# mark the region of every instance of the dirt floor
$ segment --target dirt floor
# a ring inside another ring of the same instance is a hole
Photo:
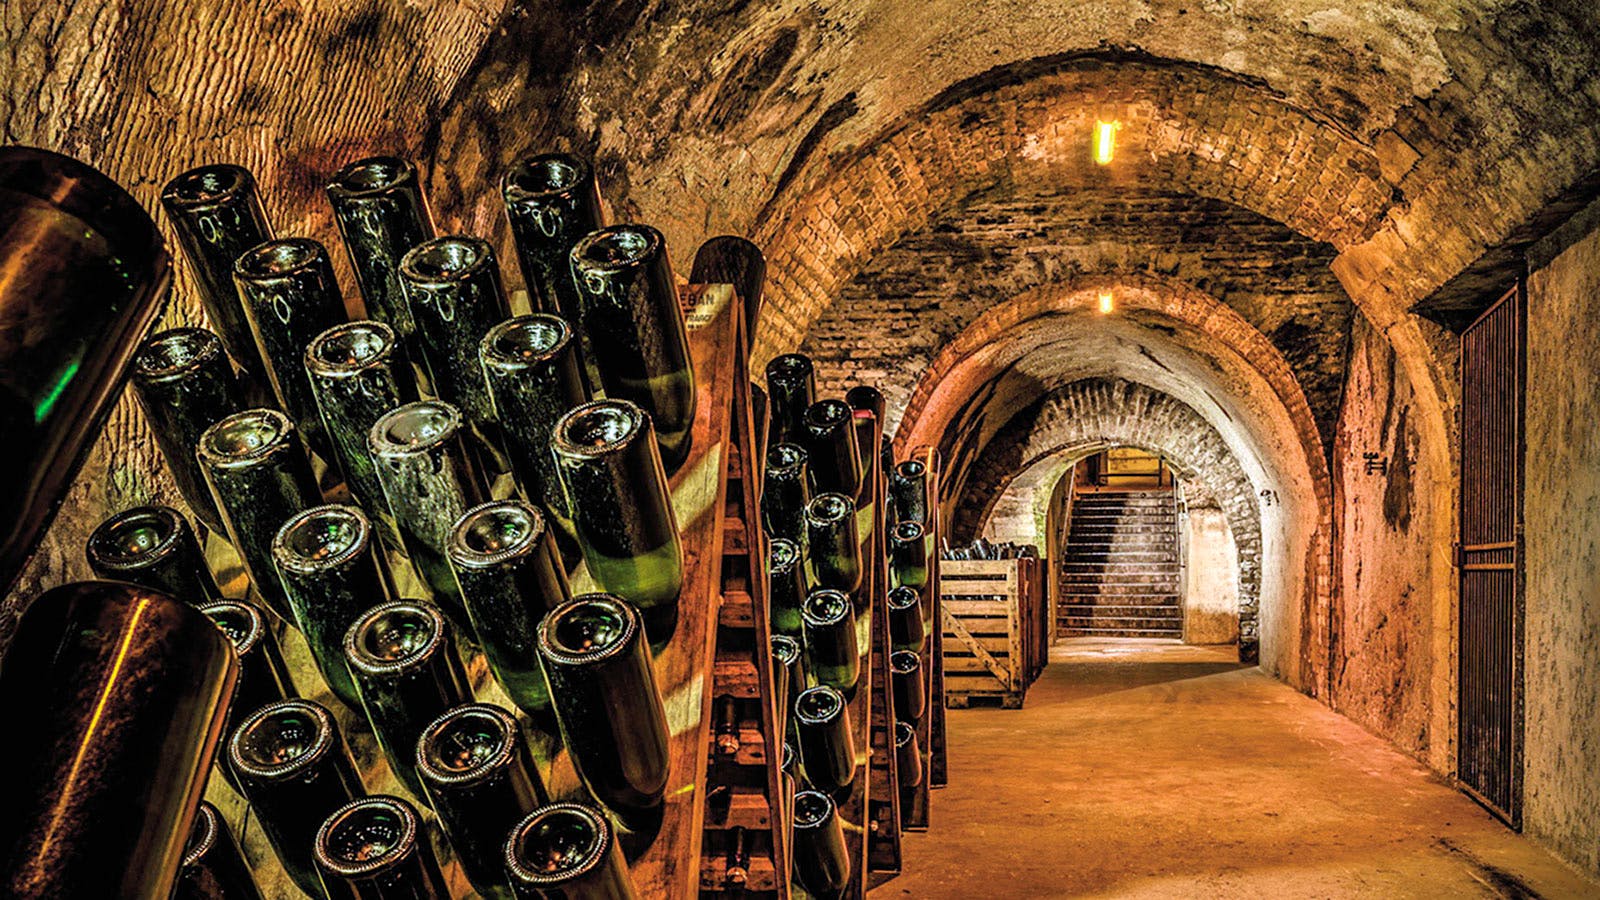
[[[1535,844],[1500,825],[1472,801],[1349,720],[1258,671],[1230,661],[1233,649],[1185,646],[1173,641],[1077,640],[1061,642],[1019,711],[979,708],[949,711],[949,786],[932,794],[932,830],[904,838],[904,874],[873,892],[874,898],[1051,898],[1055,897],[1242,898],[1600,897],[1600,883],[1589,881]]]

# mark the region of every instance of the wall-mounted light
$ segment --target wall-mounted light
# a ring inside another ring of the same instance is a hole
[[[1363,454],[1365,475],[1388,475],[1388,459],[1377,452],[1367,452]]]
[[[1115,120],[1111,121],[1097,120],[1094,127],[1093,154],[1096,163],[1103,166],[1111,164],[1115,156],[1116,142],[1116,135],[1121,127],[1121,123]]]
[[[1111,314],[1114,310],[1114,296],[1112,291],[1101,291],[1098,296],[1098,309],[1101,314]]]

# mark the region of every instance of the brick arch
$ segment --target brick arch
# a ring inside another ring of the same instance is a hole
[[[1056,389],[1003,426],[976,459],[961,495],[954,500],[950,531],[952,543],[965,543],[978,535],[1007,486],[1019,473],[1047,457],[1087,453],[1110,446],[1131,446],[1162,455],[1171,462],[1180,478],[1196,480],[1218,501],[1232,528],[1239,555],[1240,658],[1253,661],[1259,652],[1258,621],[1262,587],[1263,539],[1257,489],[1218,430],[1192,407],[1148,386],[1116,378],[1096,378],[1078,381]]]

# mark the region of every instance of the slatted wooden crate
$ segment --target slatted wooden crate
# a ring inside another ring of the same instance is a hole
[[[1015,559],[1007,560],[946,560],[941,563],[941,577],[944,685],[946,706],[965,709],[974,699],[998,701],[1003,708],[1021,708],[1027,687],[1042,668],[1046,650],[1038,623],[1043,620],[1045,599],[1039,559]]]

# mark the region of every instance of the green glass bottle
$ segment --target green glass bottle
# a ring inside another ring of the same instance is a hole
[[[920,653],[926,642],[926,629],[921,595],[917,590],[905,586],[893,588],[888,594],[887,601],[892,650],[908,650]]]
[[[920,653],[905,650],[891,652],[890,660],[891,676],[891,693],[895,716],[898,720],[914,723],[920,720],[925,711],[927,698],[926,684]]]
[[[894,727],[894,739],[897,769],[897,780],[901,790],[920,786],[923,778],[921,751],[916,730],[913,724],[898,720]]]
[[[910,521],[927,526],[929,522],[927,504],[927,467],[921,460],[905,460],[895,466],[889,484],[895,515],[898,521]]]
[[[329,815],[316,832],[313,844],[314,860],[328,900],[449,900],[452,896],[441,872],[421,820],[411,803],[396,797],[379,795],[353,800]]]
[[[848,695],[854,690],[860,674],[860,654],[853,606],[849,596],[838,590],[819,589],[811,591],[804,603],[802,615],[808,670],[818,683],[831,686]]]
[[[212,803],[201,801],[193,829],[184,850],[182,869],[171,900],[261,900],[261,895],[237,841]]]
[[[808,450],[808,469],[816,494],[837,493],[854,500],[860,494],[863,483],[863,468],[853,408],[841,400],[828,399],[813,404],[805,412],[805,444]]]
[[[224,734],[229,734],[258,709],[298,695],[277,640],[263,612],[251,604],[235,600],[224,600],[199,607],[200,611],[221,629],[233,645],[240,662],[240,674],[229,710]],[[223,764],[223,774],[232,783],[232,770]]]
[[[772,633],[797,637],[802,634],[801,610],[806,596],[805,570],[804,561],[798,547],[791,541],[780,538],[771,541],[768,550],[768,597]]]
[[[587,160],[570,154],[550,153],[519,159],[502,176],[500,186],[522,273],[537,308],[575,323],[580,320],[580,303],[571,265],[571,250],[583,237],[604,225],[600,197],[593,169]]]
[[[794,804],[794,872],[803,887],[816,898],[832,898],[840,896],[850,879],[851,867],[840,820],[833,800],[821,791],[809,790],[796,793]]]
[[[815,401],[816,384],[813,364],[809,357],[801,354],[785,354],[773,358],[765,368],[769,415],[768,446],[783,443],[808,444],[809,439],[805,421],[806,412]]]
[[[806,685],[806,676],[802,654],[802,645],[796,638],[775,633],[770,639],[771,659],[774,676],[774,695],[777,712],[777,726],[774,732],[781,736],[787,734],[793,699]]]
[[[637,900],[638,896],[615,832],[603,811],[584,804],[565,802],[544,806],[530,814],[513,829],[504,846],[504,861],[512,889],[518,900]]]
[[[86,543],[85,554],[91,570],[100,578],[130,582],[161,591],[175,598],[196,606],[220,600],[222,596],[192,529],[177,510],[163,506],[140,506],[118,513],[98,525]]]
[[[805,690],[796,698],[794,712],[802,761],[808,781],[819,790],[833,792],[849,786],[855,777],[856,755],[846,700],[839,691],[827,685],[818,685]]]
[[[848,496],[836,493],[826,493],[815,496],[806,509],[808,559],[811,572],[811,584],[853,594],[862,584],[862,555],[855,504]]]
[[[773,445],[767,454],[761,501],[762,520],[768,537],[786,539],[804,549],[806,542],[805,511],[811,499],[808,470],[808,453],[797,444],[784,442]]]
[[[923,526],[915,522],[899,522],[890,531],[889,547],[891,584],[897,587],[907,587],[920,592],[927,588],[929,575],[927,538]]]

